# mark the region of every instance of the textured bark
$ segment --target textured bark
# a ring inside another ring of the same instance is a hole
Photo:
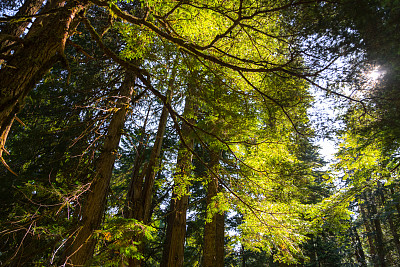
[[[143,223],[148,224],[150,220],[151,214],[151,204],[156,173],[155,169],[158,164],[163,140],[169,114],[166,106],[164,105],[160,119],[156,136],[156,139],[150,156],[149,163],[147,167],[145,179],[142,192],[142,204],[143,210],[139,213],[134,214],[134,218],[136,218],[139,220],[143,220]],[[167,94],[166,92],[167,100],[168,105],[172,97],[173,91],[173,84],[175,80],[176,76],[177,67],[175,66],[172,71],[171,76],[169,80]]]
[[[361,241],[358,234],[356,227],[352,227],[351,230],[352,241],[354,245],[354,250],[355,256],[359,264],[359,266],[364,267],[366,267],[367,266],[365,256],[364,250],[363,250]]]
[[[186,231],[186,214],[188,203],[188,195],[181,196],[179,199],[175,193],[172,196],[170,213],[167,218],[167,223],[166,240],[164,244],[163,256],[162,261],[160,267],[178,267],[183,266],[184,258],[184,246]]]
[[[72,266],[80,266],[85,264],[92,257],[95,245],[95,241],[92,237],[94,230],[99,229],[106,206],[107,195],[119,143],[125,121],[126,115],[133,92],[135,76],[127,72],[124,83],[121,85],[120,96],[117,102],[118,111],[113,116],[108,127],[108,131],[104,143],[102,152],[96,162],[96,172],[92,181],[87,198],[84,205],[81,223],[77,235],[70,246],[67,250],[66,263]]]
[[[370,202],[371,211],[373,215],[373,222],[375,230],[375,242],[377,251],[378,259],[377,265],[381,267],[386,267],[385,253],[384,244],[383,234],[380,220],[378,212],[375,203],[375,199],[371,196]]]
[[[73,23],[78,13],[85,9],[89,5],[81,1],[69,1],[65,5],[65,1],[55,0],[47,3],[41,12],[48,12],[47,16],[41,16],[37,17],[26,36],[22,39],[22,43],[19,47],[15,48],[14,53],[7,58],[7,62],[1,65],[0,74],[0,133],[1,143],[0,151],[3,150],[9,128],[15,115],[22,107],[24,99],[50,68],[58,61],[64,59],[64,50],[66,41],[70,34],[77,25],[77,23]],[[22,27],[16,30],[15,29],[14,34],[18,34]]]
[[[28,26],[31,20],[27,19],[20,22],[14,22],[6,24],[5,26],[1,28],[0,43],[0,53],[4,55],[9,55],[12,49],[14,44],[18,45],[15,40],[17,40],[24,32]],[[26,16],[31,16],[37,13],[45,0],[26,0],[15,15],[16,18]],[[0,65],[5,61],[0,59]]]
[[[168,118],[168,109],[164,106],[161,114],[157,132],[155,142],[151,152],[149,161],[144,168],[144,175],[137,175],[133,177],[131,185],[128,195],[128,203],[131,203],[127,214],[127,218],[133,218],[141,222],[146,225],[150,222],[152,198],[156,172],[155,169],[158,164],[160,159],[161,149],[163,139]],[[131,267],[141,265],[141,261],[135,258],[129,258],[129,265]],[[134,241],[143,242],[143,235],[139,234]],[[139,253],[143,253],[143,243],[140,243],[138,250]],[[171,99],[171,90],[167,90],[167,94]]]
[[[206,222],[204,230],[203,262],[204,267],[224,267],[224,215],[217,213],[212,216],[211,222]],[[217,195],[219,188],[218,178],[213,176],[218,174],[215,167],[218,166],[219,161],[219,157],[218,153],[212,153],[209,167],[213,170],[214,174],[211,174],[211,181],[209,181],[207,191],[207,209],[209,209],[211,205],[216,204],[211,201]]]
[[[156,167],[159,164],[162,144],[169,114],[167,109],[164,105],[160,118],[155,140],[150,156],[150,159],[143,169],[143,174],[139,174],[138,171],[142,163],[141,162],[135,163],[135,171],[132,177],[127,196],[128,209],[125,216],[127,218],[133,218],[141,222],[146,225],[149,224],[151,217],[153,188],[156,174]],[[175,79],[177,68],[175,67],[172,72],[168,85],[167,95],[168,103],[172,97],[173,85]],[[135,258],[129,258],[129,265],[130,267],[142,265],[141,261]],[[143,235],[139,235],[135,237],[134,241],[139,242],[143,241]],[[138,253],[143,253],[144,248],[141,242],[138,248]],[[142,158],[142,155],[138,155],[138,158]]]
[[[144,158],[144,154],[145,142],[144,138],[145,134],[145,129],[147,122],[147,117],[141,130],[141,137],[139,141],[139,144],[137,148],[136,153],[134,165],[134,169],[130,183],[128,189],[126,206],[124,212],[124,218],[133,218],[133,212],[134,206],[137,206],[140,201],[140,194],[144,178],[143,174],[140,170],[143,164]],[[142,168],[146,170],[146,167]]]
[[[399,236],[397,232],[397,229],[393,220],[393,218],[392,214],[390,214],[387,219],[388,219],[388,221],[390,229],[396,249],[397,253],[400,259],[400,241]],[[380,182],[378,180],[377,184],[378,186],[378,192],[380,196],[383,205],[387,204],[386,203],[386,198],[383,190],[384,190]]]
[[[218,213],[217,215],[216,213],[216,242],[215,240],[216,246],[216,267],[223,267],[224,265],[224,260],[225,256],[224,245],[225,245],[224,240],[225,220],[225,216],[224,212],[223,214]]]
[[[160,266],[163,267],[174,267],[183,266],[184,258],[184,247],[186,231],[186,213],[188,205],[188,193],[189,187],[184,185],[187,183],[186,179],[190,176],[190,172],[192,160],[192,153],[188,149],[193,149],[194,141],[190,136],[191,130],[189,126],[184,123],[181,129],[181,136],[185,139],[181,141],[178,153],[177,166],[177,172],[174,178],[174,189],[171,200],[170,211],[167,217],[167,228],[162,260]],[[185,103],[184,116],[189,113],[190,115],[193,108],[189,98]],[[186,191],[186,193],[177,195],[176,188],[184,186],[186,188],[180,188],[180,190]]]
[[[375,245],[373,239],[373,234],[371,226],[369,221],[368,218],[364,205],[359,203],[359,207],[363,222],[366,232],[367,239],[369,247],[369,253],[373,262],[377,261],[376,260],[376,254]]]

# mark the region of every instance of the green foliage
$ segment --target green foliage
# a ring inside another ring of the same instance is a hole
[[[136,220],[134,219],[128,219],[117,217],[111,217],[103,224],[103,229],[96,231],[96,236],[99,242],[98,246],[102,248],[94,258],[92,264],[100,264],[106,266],[119,266],[122,264],[127,264],[127,260],[130,258],[143,259],[143,255],[139,253],[137,248],[140,244],[140,242],[146,242],[154,240],[154,236],[156,229],[150,226],[144,225]],[[135,241],[135,237],[139,236],[143,237],[142,241]]]
[[[131,104],[119,150],[110,152],[119,155],[113,173],[106,216],[101,229],[96,231],[97,245],[92,265],[114,266],[127,264],[129,258],[139,259],[151,267],[159,264],[171,191],[178,197],[190,196],[185,253],[187,267],[201,265],[204,224],[211,222],[215,214],[227,214],[226,235],[227,263],[237,267],[240,262],[254,266],[267,262],[272,266],[278,262],[308,266],[337,266],[355,261],[350,254],[351,241],[347,230],[358,213],[349,203],[360,200],[358,194],[371,190],[377,181],[385,182],[386,187],[395,190],[398,183],[398,106],[398,31],[399,1],[343,1],[339,3],[278,1],[219,1],[128,0],[107,2],[102,8],[94,5],[86,12],[105,45],[119,57],[134,65],[136,73],[135,90],[137,99]],[[60,66],[55,66],[25,100],[27,106],[18,116],[26,125],[13,125],[8,143],[10,167],[21,175],[17,177],[2,171],[1,185],[8,190],[1,198],[1,230],[5,237],[15,232],[14,239],[1,242],[1,258],[27,265],[58,263],[82,215],[86,192],[92,180],[98,155],[103,154],[102,147],[110,118],[115,111],[116,95],[124,74],[120,66],[109,59],[109,51],[103,51],[93,43],[87,30],[80,25],[76,34],[71,37],[73,44],[65,51],[72,73],[70,84],[66,84],[67,74]],[[334,169],[338,173],[321,171],[322,162],[311,140],[315,136],[307,113],[312,101],[311,85],[321,75],[337,79],[332,73],[336,71],[338,81],[326,90],[330,93],[341,86],[344,77],[354,79],[351,88],[362,89],[363,82],[359,74],[368,65],[380,65],[388,70],[385,81],[361,96],[372,100],[362,105],[346,103],[345,126],[342,132],[340,149]],[[150,223],[146,225],[134,219],[123,219],[127,192],[133,172],[142,180],[146,171],[162,106],[167,107],[170,114],[161,155],[153,168],[156,173]],[[376,217],[383,221],[392,219],[398,196],[386,193],[387,201],[378,206]],[[353,62],[349,72],[340,72],[330,63],[343,55],[349,55],[342,62]],[[207,207],[205,203],[207,186],[218,182],[218,191]],[[217,151],[222,155],[213,163],[211,154]],[[135,17],[125,16],[123,20],[120,12],[126,12]],[[194,152],[187,144],[195,141]],[[27,247],[25,256],[20,244]],[[171,90],[173,97],[165,96]],[[339,183],[346,185],[336,189]]]

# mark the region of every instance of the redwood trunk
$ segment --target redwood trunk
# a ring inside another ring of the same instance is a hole
[[[131,74],[126,74],[125,80],[121,87],[120,97],[117,102],[118,111],[113,116],[109,125],[107,135],[104,142],[103,149],[96,163],[96,172],[89,190],[88,196],[84,205],[81,223],[78,233],[72,244],[67,251],[66,263],[75,266],[82,266],[92,257],[95,245],[95,240],[92,236],[94,231],[100,227],[106,206],[107,195],[119,143],[125,121],[127,111],[133,92],[135,77]]]
[[[363,222],[366,231],[366,235],[369,247],[369,252],[372,262],[375,263],[376,261],[376,254],[374,242],[372,238],[372,233],[373,235],[372,229],[370,223],[368,219],[368,215],[365,210],[364,205],[359,203],[359,206]]]
[[[20,22],[14,22],[7,24],[1,29],[1,33],[4,37],[0,38],[0,48],[1,54],[5,55],[9,55],[11,51],[14,47],[19,45],[15,40],[19,38],[24,32],[28,26],[30,22],[28,21],[24,21]],[[45,0],[26,0],[23,4],[19,9],[15,16],[15,17],[30,16],[34,15],[38,12],[44,1]],[[14,37],[16,38],[13,40],[9,39],[5,36]],[[0,59],[0,66],[4,61]]]
[[[154,186],[156,172],[155,168],[159,165],[161,159],[160,158],[162,144],[169,114],[166,106],[164,105],[160,118],[155,141],[150,156],[149,162],[143,167],[143,174],[139,174],[138,171],[142,163],[136,164],[135,162],[135,171],[132,177],[127,197],[128,209],[126,216],[128,218],[133,218],[141,222],[146,225],[149,224],[151,217],[153,188]],[[177,68],[174,67],[169,80],[167,93],[166,93],[168,103],[172,97],[173,89],[173,84],[175,80]],[[138,252],[142,254],[144,253],[143,235],[140,234],[135,237],[134,241],[139,242]],[[141,266],[141,261],[135,258],[129,258],[129,267]],[[142,158],[142,155],[138,155],[138,158]]]
[[[50,68],[58,61],[64,59],[64,52],[65,44],[70,32],[77,26],[77,23],[72,23],[80,11],[85,9],[88,5],[82,1],[69,1],[65,5],[65,1],[57,0],[48,2],[41,12],[49,12],[49,15],[37,17],[28,33],[22,41],[22,45],[15,48],[14,52],[6,58],[6,62],[1,65],[0,74],[0,146],[0,151],[3,151],[8,131],[15,115],[22,107],[24,99]],[[20,28],[14,29],[12,34],[18,34],[24,25]],[[35,12],[33,8],[31,12]],[[7,45],[5,41],[2,42]]]
[[[224,267],[224,214],[216,213],[213,214],[211,222],[206,222],[204,230],[203,263],[204,267]],[[210,168],[213,172],[211,175],[212,179],[208,182],[207,197],[207,209],[213,208],[209,206],[217,204],[211,200],[217,195],[219,187],[218,178],[214,176],[219,174],[215,167],[218,167],[219,156],[218,153],[212,153],[210,163]]]
[[[223,267],[224,265],[224,255],[225,257],[224,250],[224,244],[225,246],[224,240],[225,220],[225,213],[220,214],[219,212],[218,214],[216,214],[216,263],[215,267]]]
[[[128,211],[127,217],[136,219],[146,225],[150,222],[152,198],[156,172],[155,169],[160,159],[161,149],[163,139],[168,118],[168,110],[164,105],[159,123],[155,141],[148,164],[144,168],[144,182],[141,175],[137,175],[132,178],[131,188],[129,189],[128,198],[128,203],[130,203],[130,207]],[[142,254],[144,249],[143,244],[143,235],[139,234],[134,241],[139,241],[138,252]],[[141,266],[141,260],[134,258],[129,258],[129,267]],[[166,93],[171,97],[171,92],[170,90]]]
[[[359,266],[363,267],[367,267],[366,262],[364,250],[363,250],[361,241],[357,231],[356,227],[351,227],[351,229],[350,229],[352,233],[351,232],[352,239],[355,249],[354,253],[359,264]]]
[[[388,221],[391,233],[393,237],[393,241],[395,245],[399,259],[400,257],[400,240],[399,236],[397,232],[397,229],[393,220],[393,217],[391,213],[388,217]],[[379,181],[377,182],[379,194],[381,198],[382,204],[385,205],[386,203],[386,198],[381,184]]]
[[[191,129],[187,124],[183,123],[181,130],[181,135],[183,139],[181,142],[179,149],[177,163],[177,172],[174,178],[174,187],[171,200],[170,211],[167,217],[167,226],[166,237],[164,245],[163,255],[160,267],[178,267],[183,266],[184,258],[184,247],[186,231],[186,215],[188,204],[188,178],[190,174],[192,159],[192,154],[190,150],[192,150],[194,145],[194,140],[190,137]],[[192,108],[192,104],[190,99],[186,101],[185,106],[184,115],[191,114]]]
[[[383,234],[380,220],[378,212],[376,206],[374,202],[375,200],[373,196],[371,196],[370,207],[371,207],[371,211],[373,215],[373,222],[375,230],[375,238],[378,257],[378,266],[382,267],[386,267],[385,253],[384,244]]]

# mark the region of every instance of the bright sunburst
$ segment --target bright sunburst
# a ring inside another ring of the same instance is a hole
[[[367,73],[367,78],[372,82],[377,82],[377,80],[383,77],[385,73],[385,71],[383,70],[378,66],[376,67]]]

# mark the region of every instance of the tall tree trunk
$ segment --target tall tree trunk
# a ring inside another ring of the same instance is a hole
[[[369,252],[372,262],[375,263],[376,261],[376,254],[375,245],[373,239],[373,233],[368,216],[367,212],[366,212],[364,204],[359,203],[359,207],[362,218],[366,233],[366,235],[369,247]],[[363,197],[365,200],[365,193],[363,193]]]
[[[386,267],[385,255],[384,242],[382,229],[380,220],[379,216],[375,202],[375,198],[371,194],[369,203],[371,208],[371,210],[373,217],[373,222],[375,230],[375,242],[377,250],[378,258],[378,266],[385,267]]]
[[[184,247],[186,231],[186,214],[188,203],[188,194],[189,186],[188,177],[190,176],[192,160],[192,154],[190,150],[194,148],[194,139],[190,136],[191,132],[190,126],[185,123],[184,122],[180,130],[182,138],[178,153],[177,166],[177,172],[174,176],[174,185],[170,207],[170,211],[167,217],[167,227],[162,260],[160,266],[163,267],[178,267],[183,266],[184,258]],[[193,109],[189,95],[185,103],[184,116],[191,114]]]
[[[357,231],[356,227],[352,227],[350,228],[351,232],[352,240],[355,248],[354,251],[356,258],[359,264],[359,266],[363,267],[367,267],[366,262],[364,250],[363,250],[361,241]]]
[[[206,222],[204,230],[203,260],[203,266],[208,267],[224,267],[224,214],[214,213],[210,222]],[[207,195],[207,210],[212,209],[211,205],[215,204],[212,200],[218,194],[219,186],[218,177],[214,176],[219,174],[217,170],[219,163],[219,153],[212,152],[209,167],[213,173],[210,174],[211,178],[208,184]]]
[[[241,267],[246,267],[246,259],[245,250],[243,245],[241,245],[241,251],[240,249],[241,253]]]
[[[166,106],[164,105],[160,118],[155,140],[148,162],[143,169],[142,174],[136,173],[133,174],[127,196],[128,210],[126,214],[126,218],[133,218],[141,222],[146,225],[149,224],[151,217],[153,189],[156,175],[156,168],[160,162],[161,149],[169,114]],[[175,82],[177,67],[173,66],[172,72],[168,84],[168,88],[166,93],[167,99],[167,104],[171,100],[173,92],[173,83]],[[138,253],[144,254],[143,234],[140,234],[134,238],[133,242],[139,242]],[[130,267],[142,265],[140,260],[136,258],[129,258],[129,265]],[[136,169],[140,168],[135,163]]]
[[[26,21],[18,22],[9,23],[5,25],[1,28],[0,41],[0,50],[1,56],[9,56],[13,48],[13,45],[21,45],[16,42],[27,28],[30,22]],[[36,14],[39,10],[42,5],[44,0],[27,0],[19,9],[15,16],[17,17],[26,16],[30,16]],[[8,166],[3,158],[3,151],[7,152],[5,149],[5,144],[7,137],[12,125],[15,118],[14,116],[8,118],[9,122],[5,124],[4,129],[1,133],[0,140],[0,158],[2,162],[7,168],[7,169],[15,174]],[[0,58],[0,67],[4,62],[4,60]]]
[[[155,142],[151,152],[149,161],[146,165],[144,171],[143,176],[137,176],[132,179],[131,187],[128,192],[128,201],[131,207],[128,212],[127,217],[136,219],[146,225],[150,222],[152,206],[151,208],[154,183],[155,182],[156,168],[158,165],[160,158],[162,143],[168,118],[168,109],[164,106],[161,114],[157,132]],[[134,242],[139,242],[138,252],[142,254],[144,249],[143,245],[143,235],[139,233],[135,238]],[[129,258],[129,267],[140,266],[141,264],[140,260],[136,258]],[[172,90],[168,88],[167,94],[169,100],[172,96]]]
[[[388,221],[390,229],[396,249],[399,259],[400,257],[400,241],[399,236],[397,232],[397,229],[393,220],[393,217],[391,213],[388,217]],[[382,204],[385,205],[386,203],[386,199],[384,193],[383,188],[380,182],[379,181],[377,182],[378,188],[378,192],[381,198]]]
[[[363,207],[364,205],[360,205],[360,211],[361,211],[366,228],[367,232],[368,241],[370,245],[370,250],[374,266],[386,267],[385,254],[383,240],[383,235],[381,227],[380,220],[378,216],[377,209],[372,196],[368,192],[364,192],[362,195],[365,202],[365,207],[367,208],[366,212]],[[375,237],[373,242],[372,237]],[[372,226],[368,223],[371,222]]]
[[[139,205],[138,202],[140,202],[140,194],[142,187],[144,176],[144,171],[140,169],[142,169],[143,163],[145,157],[144,153],[145,147],[148,140],[145,140],[145,134],[148,117],[150,109],[149,105],[149,109],[141,129],[141,134],[138,147],[137,146],[132,176],[130,182],[128,189],[126,205],[124,209],[124,218],[133,218],[133,213],[134,207]],[[144,165],[143,169],[147,169]]]
[[[76,236],[71,245],[67,250],[65,262],[73,266],[79,266],[83,265],[92,257],[95,245],[95,241],[92,236],[94,231],[100,227],[106,206],[107,195],[120,139],[125,121],[126,114],[133,94],[135,81],[135,76],[130,73],[126,73],[125,79],[120,90],[120,97],[117,101],[117,106],[118,110],[112,117],[104,143],[102,152],[96,162],[96,169],[83,210],[81,225]]]
[[[216,214],[216,242],[215,240],[216,246],[216,258],[217,258],[215,266],[222,267],[224,266],[225,253],[224,247],[225,243],[224,242],[225,222],[225,213],[220,213]]]
[[[47,12],[47,16],[40,16],[35,19],[26,37],[17,41],[22,44],[15,48],[12,55],[0,56],[7,61],[1,65],[0,74],[0,153],[4,150],[4,146],[10,126],[16,113],[21,109],[25,98],[43,76],[57,61],[61,61],[65,62],[64,50],[66,41],[70,33],[76,28],[77,24],[75,19],[78,14],[85,9],[89,5],[84,1],[69,1],[55,0],[49,1],[43,9],[42,13]],[[25,29],[23,23],[15,29],[11,33],[17,35],[20,31]],[[34,7],[28,12],[34,12],[40,2],[39,0]],[[2,44],[7,46],[8,40],[2,40]]]

